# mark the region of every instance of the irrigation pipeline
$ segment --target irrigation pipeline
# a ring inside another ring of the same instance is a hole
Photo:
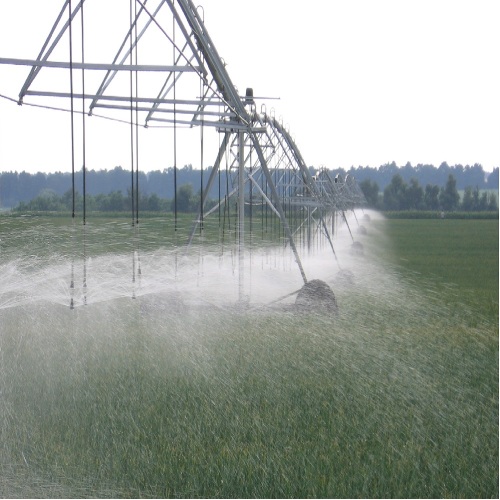
[[[149,122],[167,122],[173,129],[173,201],[175,245],[177,249],[179,224],[178,169],[178,128],[188,125],[200,127],[199,141],[200,155],[199,211],[194,223],[202,237],[206,219],[217,209],[221,256],[226,244],[239,246],[241,258],[245,253],[245,240],[253,242],[253,233],[259,230],[256,216],[260,216],[260,236],[285,242],[292,252],[304,283],[308,282],[298,248],[309,252],[328,243],[338,263],[332,239],[336,214],[341,213],[353,238],[345,213],[357,199],[350,179],[331,181],[328,175],[320,172],[317,180],[313,178],[296,144],[283,124],[270,115],[256,113],[252,88],[243,97],[239,95],[227,72],[225,64],[218,54],[204,24],[204,13],[200,13],[190,0],[172,0],[158,3],[155,12],[145,9],[146,2],[130,0],[127,33],[111,65],[88,62],[85,50],[87,35],[95,35],[84,16],[83,1],[73,9],[72,0],[67,0],[68,18],[57,35],[58,24],[65,12],[63,8],[35,62],[0,58],[0,64],[32,64],[31,71],[21,90],[18,103],[23,104],[24,96],[69,98],[70,110],[31,103],[26,105],[70,112],[72,217],[74,222],[77,209],[75,127],[75,114],[82,112],[83,226],[87,219],[86,193],[87,153],[87,128],[86,113],[129,125],[130,187],[132,226],[139,225],[139,125],[142,112],[146,112],[145,126],[150,127]],[[154,25],[171,45],[172,66],[139,65],[139,45],[149,25]],[[70,92],[35,91],[29,88],[42,68],[52,66],[69,69]],[[218,132],[219,142],[218,155],[208,179],[204,178],[207,132],[211,127]],[[69,41],[69,64],[47,60],[66,31]],[[166,76],[158,94],[146,95],[147,84],[139,86],[139,75],[147,77],[152,73]],[[96,93],[87,93],[86,69],[107,71]],[[81,62],[74,61],[74,42],[73,23],[79,11],[81,40]],[[128,80],[117,95],[108,95],[111,82],[121,70]],[[168,4],[172,21],[170,35],[160,23],[160,9]],[[218,202],[216,208],[207,208],[206,202],[218,176]],[[81,93],[75,92],[74,71],[81,70]],[[179,78],[188,79],[192,76],[197,85],[179,87]],[[113,110],[111,117],[94,113],[96,107]],[[75,99],[81,98],[82,111],[75,110]],[[331,234],[325,221],[330,215],[332,219]],[[198,95],[184,96],[188,88],[195,94],[198,86]],[[222,178],[225,156],[225,188]],[[117,118],[117,113],[127,116],[128,120]],[[85,109],[86,100],[92,100],[89,109]],[[313,243],[312,237],[322,238],[320,242]],[[192,120],[178,118],[188,114]],[[139,32],[139,22],[146,18]],[[193,232],[189,237],[189,246],[194,236]],[[54,34],[56,39],[49,45]]]

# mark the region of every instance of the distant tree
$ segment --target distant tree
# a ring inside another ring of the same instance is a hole
[[[126,198],[123,195],[121,191],[112,191],[109,195],[105,197],[103,201],[103,206],[104,205],[102,209],[106,211],[120,211],[124,210],[125,206],[125,202]]]
[[[378,205],[379,187],[377,183],[372,181],[367,178],[359,183],[360,188],[365,196],[368,206],[375,209]]]
[[[29,201],[34,199],[38,194],[44,186],[39,186],[35,185],[35,181],[34,176],[24,171],[18,174],[18,195],[20,201]]]
[[[121,193],[129,189],[131,181],[131,175],[130,171],[124,169],[120,166],[116,166],[113,170],[109,171],[106,179],[109,184],[108,193],[114,192],[115,193]]]
[[[451,173],[448,177],[448,180],[445,187],[440,190],[439,199],[442,209],[449,211],[455,210],[459,207],[460,197],[456,187],[456,181],[453,175]]]
[[[479,211],[498,210],[497,199],[495,193],[489,193],[485,191],[480,192],[478,185],[474,189],[469,186],[465,189],[462,204],[462,209],[466,211]]]
[[[491,173],[487,176],[487,180],[486,187],[489,189],[499,189],[499,167],[495,167]]]
[[[498,211],[498,209],[497,196],[494,194],[496,193],[490,193],[488,203],[487,210],[492,211]]]
[[[165,169],[162,171],[158,170],[152,171],[147,174],[147,182],[148,192],[157,194],[160,198],[173,197],[174,189],[173,174],[174,173],[170,174],[170,169]],[[170,175],[172,177],[172,181],[170,183]]]
[[[446,203],[450,201],[445,192],[440,193],[440,188],[444,188],[450,174],[456,179],[456,189],[464,189],[468,186],[477,186],[481,191],[472,190],[465,203],[475,207],[484,206],[490,207],[498,204],[498,194],[492,201],[489,192],[486,199],[482,198],[482,189],[498,190],[499,168],[495,167],[491,173],[485,173],[480,164],[451,166],[444,162],[437,168],[433,165],[425,164],[397,166],[394,161],[377,167],[351,167],[349,171],[340,168],[329,170],[332,177],[338,174],[344,179],[347,173],[353,176],[364,189],[366,197],[371,206],[385,208],[382,194],[390,185],[386,195],[388,204],[394,209],[403,209],[418,206],[432,210],[438,210],[440,195]],[[186,183],[194,187],[191,193],[181,193],[181,198],[187,194],[189,210],[199,210],[199,195],[194,195],[194,190],[198,191],[202,183],[205,185],[212,167],[204,168],[203,179],[199,170],[188,164],[181,168],[167,168],[139,173],[140,210],[147,210],[150,195],[155,194],[159,197],[161,210],[170,210],[170,202],[174,197],[174,172],[176,179],[177,192]],[[67,194],[72,184],[72,177],[70,172],[41,173],[33,174],[24,172],[0,172],[0,207],[16,207],[21,201],[30,202],[40,195],[44,189],[51,189],[59,196],[64,196],[63,202],[67,210],[71,210],[71,195]],[[86,170],[86,181],[87,209],[95,202],[96,210],[111,210],[110,205],[115,206],[114,210],[119,210],[118,192],[125,193],[131,189],[131,171],[118,166],[111,169]],[[224,198],[231,184],[227,176],[233,174],[228,170],[221,167],[208,195],[209,199]],[[75,187],[77,192],[83,193],[83,171],[75,172]],[[393,177],[398,174],[402,177],[398,190],[391,184]],[[131,203],[130,195],[122,196],[125,204],[124,210],[129,210]],[[158,207],[157,201],[151,199],[152,207]],[[420,186],[426,186],[421,199]],[[312,166],[308,168],[313,173],[317,170]],[[80,210],[80,205],[75,202],[75,209]],[[379,190],[376,197],[376,185]],[[91,195],[96,198],[91,201]]]
[[[406,185],[403,180],[400,174],[393,175],[393,177],[390,184],[384,189],[383,198],[384,208],[387,210],[401,210],[406,208]]]
[[[333,178],[337,173],[341,173],[344,178],[347,172],[351,176],[356,179],[358,183],[360,183],[365,180],[370,180],[375,182],[378,176],[378,172],[377,168],[366,166],[367,167],[359,166],[356,168],[352,167],[346,172],[341,172],[338,170],[330,170],[331,174],[333,174]]]
[[[438,210],[440,206],[439,201],[439,195],[440,191],[439,186],[435,185],[427,184],[425,188],[424,199],[424,205],[427,210]]]
[[[184,184],[178,189],[177,198],[177,210],[180,212],[189,212],[192,210],[193,198],[193,189],[191,184]],[[174,201],[173,199],[171,205],[173,211],[174,209]]]
[[[439,166],[438,169],[437,168],[439,174],[442,179],[446,180],[447,176],[449,176],[451,172],[450,173],[451,169],[447,162],[443,161]]]
[[[45,188],[42,191],[39,196],[35,198],[32,202],[34,210],[43,211],[57,211],[61,210],[62,206],[61,200],[53,190]]]
[[[465,211],[471,211],[475,210],[474,204],[474,200],[473,191],[471,186],[467,186],[464,191],[464,193],[462,201],[462,209]]]
[[[43,189],[40,195],[28,202],[20,202],[18,206],[15,209],[18,211],[32,211],[39,212],[56,211],[60,211],[64,209],[61,199],[54,191],[47,189]]]
[[[486,187],[485,179],[486,175],[481,164],[476,163],[472,166],[466,165],[464,172],[464,181],[468,184],[461,183],[457,183],[458,188],[463,188],[467,185],[476,185],[481,189]]]
[[[421,184],[426,186],[428,184],[432,185],[437,184],[437,169],[433,165],[423,164],[418,164],[415,168],[414,176],[418,179]]]
[[[479,201],[478,207],[478,211],[486,211],[488,208],[488,193],[485,191],[484,190],[481,194]]]
[[[47,174],[46,179],[46,187],[52,190],[59,195],[61,195],[69,189],[71,189],[71,173],[67,172],[56,172]]]
[[[412,178],[409,185],[406,189],[406,208],[408,209],[415,210],[422,209],[424,204],[424,191],[415,178]]]
[[[472,205],[471,210],[477,211],[478,209],[479,211],[480,199],[480,192],[478,186],[476,186],[474,190],[473,188],[472,195]]]
[[[145,209],[151,211],[160,211],[161,200],[160,199],[154,192],[152,195],[147,198],[147,203]]]
[[[16,205],[20,200],[18,190],[18,176],[17,172],[11,172],[13,171],[0,174],[0,207],[12,207]]]
[[[412,166],[410,162],[407,162],[404,166],[400,167],[398,167],[398,172],[402,177],[405,183],[408,183],[411,179],[415,177],[415,170]]]
[[[387,187],[390,183],[394,176],[398,174],[399,172],[398,168],[394,161],[393,162],[382,165],[379,167],[376,180],[382,187]]]

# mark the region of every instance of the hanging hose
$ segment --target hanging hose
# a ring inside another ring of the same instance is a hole
[[[131,194],[132,226],[134,226],[135,212],[135,203],[134,180],[134,123],[134,114],[133,91],[133,70],[130,70],[129,75],[130,101],[130,151],[131,173]],[[129,37],[129,63],[131,67],[133,64],[133,49],[132,30],[130,30]],[[133,0],[130,0],[129,7],[129,18],[130,26],[132,26],[133,11],[132,6]]]
[[[252,236],[253,202],[253,184],[251,181],[249,184],[249,224],[250,242],[251,240]],[[249,173],[250,177],[251,177],[253,173],[252,158],[252,148],[250,148],[249,159]]]
[[[136,155],[135,165],[136,167],[136,201],[135,205],[136,211],[136,224],[140,223],[139,222],[139,122],[138,99],[138,72],[136,69],[135,74],[135,94],[136,98],[135,103],[135,133]],[[138,66],[138,44],[137,21],[138,16],[137,9],[137,1],[134,4],[134,15],[135,19],[134,26],[134,43],[135,65]]]
[[[86,225],[86,124],[85,101],[85,69],[82,67],[82,174],[83,206],[83,224]],[[83,1],[81,7],[81,51],[82,65],[85,61],[85,50],[84,27],[84,14]]]
[[[174,143],[173,147],[174,175],[174,232],[177,236],[178,220],[178,210],[177,187],[177,112],[176,101],[177,103],[176,94],[176,83],[177,79],[174,74],[173,85],[173,98],[174,102],[173,107],[173,127]],[[172,29],[173,33],[173,42],[172,46],[173,50],[173,63],[174,65],[176,60],[175,25],[175,20],[174,17],[172,21],[173,25]]]
[[[201,123],[200,132],[200,225],[199,223],[200,230],[200,234],[202,234],[204,229],[203,224],[204,220],[203,187],[203,180],[204,158],[204,111],[202,107]],[[203,100],[205,97],[205,81],[200,79],[200,94]]]
[[[75,216],[75,154],[74,131],[74,97],[73,74],[73,57],[72,34],[72,7],[71,0],[68,1],[69,17],[69,46],[70,68],[70,102],[71,136],[71,156],[72,178],[72,220]]]
[[[70,309],[74,309],[74,297],[75,285],[74,266],[75,244],[75,142],[74,119],[74,97],[73,74],[73,66],[72,13],[72,9],[71,0],[68,1],[69,17],[69,45],[70,67],[70,106],[71,128],[71,155],[72,177],[72,234],[73,244],[71,264],[70,293]]]

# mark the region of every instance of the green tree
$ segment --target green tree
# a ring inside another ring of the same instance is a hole
[[[462,201],[462,209],[465,211],[470,211],[474,210],[474,199],[473,194],[472,187],[468,186],[465,188],[464,195]]]
[[[441,206],[444,210],[450,211],[455,210],[459,207],[460,197],[456,187],[456,181],[453,175],[449,174],[447,182],[445,188],[442,188],[440,192],[439,199]]]
[[[424,192],[422,188],[419,184],[417,179],[412,178],[409,185],[406,190],[406,208],[413,210],[418,210],[423,208],[424,198]]]
[[[177,210],[180,212],[188,212],[192,211],[193,193],[193,189],[191,184],[184,184],[178,189],[177,196]],[[174,206],[175,200],[172,200],[171,208],[174,210]]]
[[[492,172],[488,175],[487,180],[487,188],[492,189],[499,189],[499,167],[495,167]]]
[[[440,206],[439,201],[439,195],[440,191],[439,186],[435,185],[427,184],[425,188],[424,199],[424,205],[427,210],[438,210]]]
[[[109,195],[105,197],[104,205],[102,209],[109,211],[122,211],[125,207],[125,199],[121,191],[112,191]]]
[[[479,201],[478,208],[479,211],[486,211],[488,208],[488,193],[485,191],[484,190],[481,194]]]
[[[405,201],[407,187],[402,178],[400,174],[395,174],[392,179],[390,184],[384,189],[383,198],[384,208],[387,210],[401,210],[406,208],[406,199]]]
[[[472,196],[473,196],[472,209],[473,210],[475,211],[479,209],[480,199],[480,195],[479,188],[477,185],[476,187],[473,191]]]
[[[44,188],[39,195],[31,202],[32,206],[32,210],[41,211],[57,211],[61,209],[61,203],[59,198],[56,193],[52,190]]]
[[[145,209],[152,211],[160,211],[160,199],[156,193],[151,194],[147,199],[147,208]]]
[[[379,188],[378,184],[368,179],[364,179],[359,185],[364,195],[366,200],[369,207],[374,208],[378,207]]]
[[[497,197],[495,193],[490,193],[488,201],[488,205],[487,210],[492,211],[498,211],[498,208]]]

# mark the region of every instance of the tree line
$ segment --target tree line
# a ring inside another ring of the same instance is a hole
[[[178,188],[177,196],[173,199],[160,198],[156,193],[149,195],[140,192],[138,201],[134,195],[134,205],[137,201],[140,212],[159,212],[163,213],[175,211],[189,213],[196,212],[200,207],[200,193],[195,194],[190,184],[184,184]],[[27,202],[21,202],[12,209],[16,212],[73,212],[73,192],[71,188],[61,196],[50,190],[46,190],[33,199]],[[132,211],[132,198],[131,191],[129,188],[125,194],[115,190],[108,194],[86,195],[85,200],[85,210],[91,212],[98,212],[111,213]],[[83,211],[84,200],[82,194],[76,190],[74,203],[75,211],[79,213]],[[206,209],[211,208],[215,202],[211,200],[204,205]]]
[[[444,162],[438,167],[431,165],[422,165],[412,166],[408,163],[399,167],[393,161],[377,168],[367,167],[352,167],[348,170],[340,169],[330,170],[332,176],[339,174],[343,176],[348,174],[354,177],[358,183],[368,180],[372,183],[376,183],[382,191],[391,183],[394,176],[398,173],[407,185],[414,179],[422,186],[433,186],[444,187],[450,174],[455,178],[457,189],[463,190],[470,186],[480,189],[498,189],[499,169],[495,168],[492,172],[487,173],[480,164],[450,166]],[[0,172],[0,208],[14,208],[21,202],[28,202],[45,193],[51,192],[61,198],[72,186],[73,180],[70,172],[40,173],[32,174],[24,172]],[[212,167],[202,170],[196,169],[190,164],[178,169],[170,168],[148,172],[140,172],[133,182],[138,183],[140,195],[146,198],[156,194],[159,199],[171,199],[175,197],[174,186],[190,185],[194,192],[199,192],[211,173]],[[86,194],[95,197],[119,192],[124,193],[131,189],[131,172],[118,166],[110,170],[87,170],[85,177]],[[219,173],[207,197],[214,199],[225,196],[228,190],[228,176],[224,167]],[[74,182],[77,191],[83,192],[83,171],[75,172]],[[308,167],[313,176],[317,170],[313,167]]]
[[[449,211],[461,210],[466,211],[498,211],[497,197],[495,193],[487,191],[480,191],[479,187],[467,186],[461,199],[454,176],[450,174],[444,187],[428,184],[423,188],[415,178],[410,179],[408,184],[399,173],[394,175],[389,185],[386,186],[381,196],[377,183],[367,179],[359,183],[369,207],[389,211],[416,210],[425,210],[434,211],[438,210]]]
[[[428,184],[423,188],[416,179],[411,179],[409,183],[405,182],[400,174],[396,174],[381,194],[377,183],[370,180],[364,180],[359,184],[369,207],[386,211],[422,210],[433,211],[498,211],[497,195],[488,191],[480,191],[478,187],[466,187],[461,199],[455,178],[450,175],[444,187]],[[200,208],[200,190],[196,194],[190,184],[184,184],[178,188],[177,196],[172,199],[161,198],[155,193],[148,195],[142,192],[138,201],[140,211],[155,212],[197,212]],[[72,190],[68,190],[61,197],[50,190],[46,190],[29,202],[21,202],[13,209],[18,212],[37,211],[46,212],[71,212],[73,208],[73,197]],[[132,210],[132,201],[131,190],[124,194],[120,191],[113,191],[109,194],[87,195],[85,201],[88,212],[124,212]],[[76,190],[74,203],[76,212],[81,212],[83,208],[83,196]],[[215,198],[207,201],[205,208],[209,209],[216,203]]]

